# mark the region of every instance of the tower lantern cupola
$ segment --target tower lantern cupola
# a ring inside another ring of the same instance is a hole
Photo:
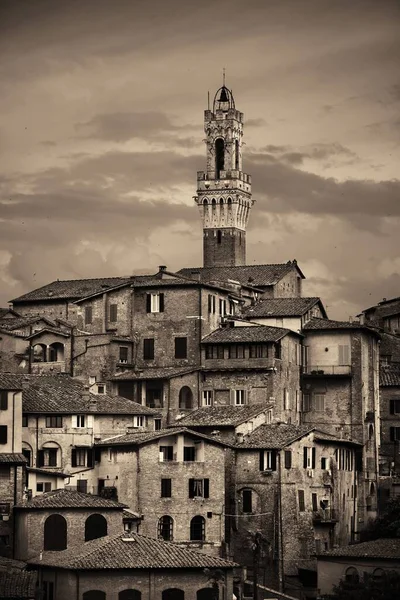
[[[212,112],[209,108],[204,114],[204,127],[206,135],[206,170],[197,173],[197,193],[195,197],[203,222],[203,267],[244,265],[246,261],[246,230],[250,209],[254,202],[251,195],[251,177],[242,171],[242,154],[243,114],[236,109],[233,93],[224,85],[215,93]]]

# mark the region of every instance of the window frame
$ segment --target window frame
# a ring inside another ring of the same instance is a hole
[[[154,360],[155,356],[155,339],[153,338],[144,338],[143,341],[143,360]]]
[[[117,323],[118,321],[118,304],[116,303],[112,303],[110,304],[109,305],[109,323]]]
[[[174,353],[175,359],[187,359],[188,357],[188,340],[187,336],[184,336],[180,337],[178,336],[174,338]]]
[[[146,294],[146,313],[150,314],[164,313],[164,292],[151,292]]]
[[[48,428],[54,428],[59,429],[63,428],[63,416],[61,415],[46,415],[45,418],[45,427]]]

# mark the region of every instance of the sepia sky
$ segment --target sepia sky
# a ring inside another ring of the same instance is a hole
[[[196,189],[196,171],[205,168],[203,117],[209,89],[212,95],[221,84],[223,66],[238,109],[245,113],[244,171],[252,175],[255,200],[247,232],[247,263],[285,262],[295,257],[307,278],[304,294],[322,296],[331,318],[347,318],[382,299],[400,295],[400,2],[394,0],[97,0],[1,0],[0,13],[0,307],[18,295],[57,279],[127,275],[137,272],[155,272],[161,263],[171,270],[202,264],[202,233],[200,217],[192,198]]]

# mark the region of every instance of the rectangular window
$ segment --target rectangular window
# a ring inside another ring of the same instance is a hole
[[[224,359],[224,347],[221,345],[215,346],[208,345],[210,346],[206,346],[206,359]]]
[[[77,415],[76,420],[76,427],[79,428],[85,428],[86,426],[86,416],[84,415]]]
[[[39,481],[36,486],[37,492],[47,492],[51,491],[51,482],[43,482],[39,483]]]
[[[286,469],[290,469],[292,466],[292,454],[291,450],[285,450],[284,457],[284,461],[285,467]]]
[[[318,412],[324,412],[325,410],[325,394],[319,394],[315,393],[313,397],[314,399],[314,410]]]
[[[252,513],[252,491],[250,490],[243,490],[242,495],[242,512],[245,513]]]
[[[311,409],[311,398],[310,394],[303,394],[303,412],[309,412]]]
[[[175,358],[178,359],[186,359],[187,357],[187,337],[176,337],[175,340]]]
[[[4,445],[7,444],[8,436],[8,430],[6,425],[1,425],[0,428],[0,444]]]
[[[109,309],[109,319],[110,323],[116,323],[118,319],[118,305],[116,304],[110,304]]]
[[[234,390],[234,404],[237,405],[244,405],[246,402],[246,390],[242,389],[237,389],[239,390]]]
[[[325,457],[321,457],[321,469],[323,470],[327,470],[328,468],[328,459]]]
[[[57,455],[58,453],[56,448],[49,448],[43,450],[43,465],[38,465],[41,466],[57,466]]]
[[[170,498],[172,495],[172,480],[167,478],[163,479],[161,479],[161,497],[164,498]]]
[[[350,363],[350,349],[348,345],[339,345],[339,365],[349,365]]]
[[[161,446],[159,447],[160,457],[160,462],[164,462],[173,461],[173,446]]]
[[[303,450],[303,467],[306,468],[311,469],[315,469],[315,448],[308,447],[304,447]]]
[[[119,362],[122,363],[128,363],[128,347],[122,346],[120,346],[119,349]]]
[[[134,427],[136,428],[140,428],[145,426],[145,417],[142,415],[137,415],[139,416],[134,416]]]
[[[85,324],[87,325],[92,324],[92,317],[93,319],[92,310],[92,306],[86,306],[85,309]]]
[[[76,464],[73,466],[86,466],[87,450],[83,448],[78,448],[75,450],[76,454]]]
[[[78,492],[87,493],[87,488],[88,480],[86,479],[78,479],[77,482],[77,490]]]
[[[189,479],[189,498],[209,498],[209,478],[205,479]]]
[[[283,393],[283,410],[289,410],[289,390],[286,388],[284,388]]]
[[[52,415],[50,416],[46,416],[46,428],[62,428],[63,426],[63,420],[62,416],[56,416]]]
[[[390,440],[392,441],[396,441],[400,440],[400,427],[390,427]]]
[[[154,338],[148,338],[143,340],[143,356],[144,360],[154,360]]]
[[[160,418],[155,418],[154,421],[154,430],[156,431],[161,430],[161,428],[162,422]]]
[[[318,510],[318,500],[317,495],[316,493],[312,493],[312,508],[313,512],[317,512]]]
[[[299,512],[304,512],[305,510],[305,494],[304,490],[298,490],[298,496]]]
[[[211,314],[215,314],[216,310],[216,297],[213,295],[209,294],[208,297],[208,312]]]
[[[0,393],[0,410],[7,410],[8,408],[8,391],[4,390],[1,390]]]
[[[97,388],[97,393],[100,394],[105,394],[105,386],[103,385],[98,385]]]
[[[249,357],[252,358],[267,358],[267,346],[260,344],[252,344],[251,346],[250,344]]]
[[[213,391],[211,390],[203,390],[202,397],[202,405],[205,406],[212,406],[213,402]]]
[[[400,414],[400,399],[391,399],[390,402],[390,414]]]
[[[245,348],[243,345],[235,344],[236,345],[229,346],[229,358],[232,359],[241,359],[245,358]]]
[[[219,301],[219,312],[221,316],[225,316],[226,312],[226,300],[220,298]]]
[[[184,446],[184,451],[183,460],[186,462],[195,462],[196,460],[196,448],[191,446]]]
[[[260,460],[259,465],[260,471],[276,471],[276,450],[260,450]]]
[[[146,309],[147,313],[159,313],[164,312],[164,293],[151,293],[146,295]]]
[[[26,414],[22,416],[22,427],[28,427],[28,414],[27,416]]]

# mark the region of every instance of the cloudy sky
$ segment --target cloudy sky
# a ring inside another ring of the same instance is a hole
[[[233,89],[237,108],[245,113],[244,170],[253,176],[254,204],[247,234],[247,263],[274,263],[296,258],[307,278],[305,294],[322,296],[331,318],[347,318],[385,297],[400,296],[400,2],[394,0],[124,0],[1,0],[0,13],[0,307],[13,297],[54,280],[154,272],[160,263],[172,270],[202,264],[202,234],[200,218],[194,202],[196,171],[205,168],[203,112],[207,104],[207,91],[214,93],[221,83],[223,66],[226,70],[228,87]]]

